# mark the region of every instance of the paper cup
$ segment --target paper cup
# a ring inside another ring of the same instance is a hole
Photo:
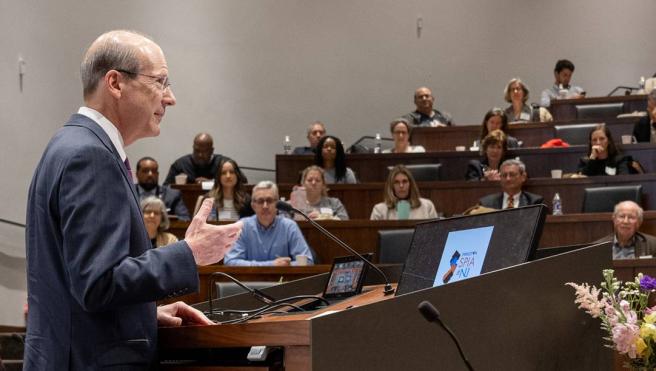
[[[623,135],[622,134],[621,139],[622,144],[629,144],[636,143],[636,138],[631,135]]]
[[[307,266],[308,264],[308,257],[304,255],[296,255],[295,259],[297,267],[298,266]]]
[[[455,149],[457,151],[465,151],[466,149],[466,147],[464,146],[456,146]]]
[[[560,169],[555,169],[551,170],[551,177],[555,179],[559,179],[562,178],[562,170]]]

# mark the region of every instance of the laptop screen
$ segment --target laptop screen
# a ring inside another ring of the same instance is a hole
[[[546,214],[546,208],[543,204],[519,208],[508,209],[490,213],[443,219],[417,224],[410,248],[396,292],[397,295],[413,292],[421,289],[438,286],[474,277],[480,274],[527,262],[533,255],[538,245]]]

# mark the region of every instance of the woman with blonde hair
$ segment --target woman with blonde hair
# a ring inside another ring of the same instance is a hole
[[[384,189],[384,201],[375,205],[372,211],[370,219],[375,220],[425,219],[436,218],[437,214],[435,207],[431,200],[420,197],[419,189],[410,171],[403,165],[397,165],[391,169],[386,183]]]
[[[170,222],[166,210],[166,206],[162,200],[154,196],[150,196],[145,198],[141,201],[140,206],[143,216],[147,232],[152,244],[153,248],[164,246],[178,241],[177,237],[170,233],[166,232],[170,226]]]
[[[348,220],[349,218],[347,211],[339,199],[332,197],[328,197],[327,193],[328,189],[325,182],[324,171],[320,166],[312,165],[303,170],[302,175],[301,186],[305,189],[306,195],[306,210],[309,209],[308,216],[313,219],[323,219]]]
[[[483,140],[481,146],[481,152],[482,158],[479,160],[474,159],[469,161],[465,177],[466,180],[474,181],[483,180],[497,181],[500,180],[499,172],[499,168],[502,162],[506,159],[507,149],[507,142],[506,135],[500,130],[492,130]]]

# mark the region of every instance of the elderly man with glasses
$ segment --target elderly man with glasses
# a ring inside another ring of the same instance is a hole
[[[313,259],[311,251],[295,221],[277,214],[276,203],[279,198],[277,185],[270,181],[262,181],[253,187],[251,204],[255,212],[255,215],[241,219],[244,224],[241,236],[237,241],[231,251],[227,253],[224,259],[224,265],[245,266],[282,266],[297,265],[296,256],[306,256],[308,264],[313,264]]]
[[[525,165],[522,161],[511,159],[503,162],[499,168],[500,181],[501,187],[503,192],[485,196],[478,201],[481,206],[496,209],[503,209],[541,204],[543,203],[543,197],[539,195],[522,191],[522,187],[527,178]]]
[[[623,201],[615,205],[612,218],[613,224],[613,233],[595,242],[597,243],[606,242],[613,242],[613,259],[631,259],[643,257],[646,258],[656,256],[656,237],[644,233],[638,232],[643,220],[643,209],[636,203],[632,201]]]

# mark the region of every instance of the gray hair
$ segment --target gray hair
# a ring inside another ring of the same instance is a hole
[[[87,98],[96,91],[99,81],[101,81],[107,72],[111,70],[123,70],[133,72],[139,72],[142,66],[139,57],[141,52],[132,44],[128,44],[109,36],[113,34],[125,33],[138,35],[152,41],[150,37],[135,31],[119,30],[110,31],[100,36],[87,51],[81,64],[80,69],[84,97]],[[132,74],[127,74],[127,78],[136,78]]]
[[[520,171],[520,174],[525,174],[526,172],[526,168],[525,164],[521,161],[517,159],[509,159],[505,161],[499,166],[499,170],[506,166],[513,166],[513,165],[518,167]]]
[[[614,206],[613,217],[614,218],[616,217],[619,212],[618,210],[621,205],[624,204],[628,204],[635,207],[636,208],[638,220],[641,222],[643,221],[643,211],[642,207],[633,201],[627,200],[626,201],[622,201],[618,203]]]
[[[165,204],[162,200],[155,196],[149,196],[140,201],[140,206],[142,214],[148,209],[154,208],[159,209],[161,216],[161,221],[158,227],[158,232],[162,232],[167,230],[170,226],[170,221],[168,216],[167,209]]]
[[[275,199],[279,198],[279,194],[277,185],[274,182],[266,180],[265,181],[261,181],[259,182],[253,187],[252,192],[252,197],[254,200],[255,192],[258,190],[265,190],[272,189],[274,193]]]
[[[320,125],[324,131],[324,132],[326,131],[324,123],[321,123],[323,122],[317,120],[310,124],[307,129],[307,135],[311,134],[315,125]]]
[[[530,91],[529,90],[527,86],[519,77],[515,77],[510,80],[507,84],[504,90],[504,100],[509,103],[512,102],[511,97],[511,86],[516,83],[520,84],[522,89],[524,93],[524,97],[523,102],[525,103],[528,99]]]

